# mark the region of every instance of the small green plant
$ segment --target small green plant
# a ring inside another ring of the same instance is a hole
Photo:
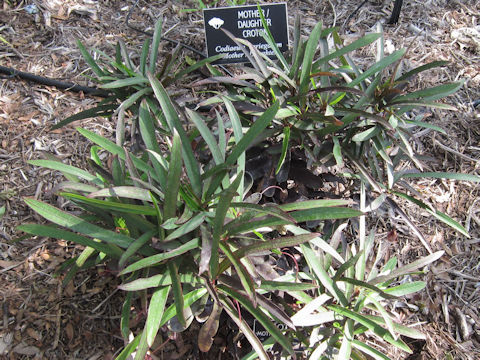
[[[176,332],[186,330],[194,320],[204,322],[198,335],[199,350],[208,352],[218,328],[221,313],[226,313],[248,340],[254,351],[243,358],[269,359],[268,351],[278,342],[283,356],[307,355],[311,359],[362,359],[368,356],[378,359],[388,358],[368,342],[373,336],[406,351],[412,352],[399,335],[423,339],[422,333],[393,321],[387,301],[423,289],[426,283],[405,277],[421,273],[423,268],[444,254],[438,251],[397,269],[397,258],[382,262],[380,249],[375,250],[375,229],[368,230],[366,217],[385,202],[400,213],[393,196],[401,196],[420,206],[463,233],[467,233],[459,223],[396,188],[403,177],[429,176],[478,181],[477,177],[447,173],[394,172],[403,160],[420,165],[409,143],[410,126],[433,126],[403,116],[417,106],[451,107],[430,102],[455,91],[461,84],[449,84],[404,95],[398,86],[411,75],[440,64],[436,62],[401,75],[384,74],[388,67],[403,58],[403,50],[383,58],[381,34],[370,34],[344,47],[334,29],[314,28],[306,42],[302,41],[297,23],[292,58],[282,56],[267,30],[266,39],[277,54],[278,63],[269,59],[244,40],[234,39],[245,51],[255,68],[236,78],[224,78],[207,63],[217,58],[205,59],[184,69],[174,72],[174,57],[166,61],[159,72],[155,65],[161,26],[157,24],[152,48],[147,40],[137,65],[130,60],[123,45],[118,45],[116,58],[99,65],[81,45],[82,52],[103,88],[112,92],[111,97],[92,110],[71,117],[56,126],[89,116],[118,114],[116,142],[84,129],[77,130],[92,143],[89,171],[51,160],[34,160],[30,164],[61,171],[68,180],[56,186],[57,194],[70,202],[64,210],[34,199],[24,200],[52,225],[24,224],[19,229],[27,233],[75,242],[85,247],[81,255],[64,263],[60,270],[66,271],[64,282],[71,281],[80,269],[114,262],[126,293],[120,324],[123,337],[131,340],[116,359],[125,359],[135,352],[135,359],[144,359],[163,325]],[[283,188],[290,175],[291,152],[304,152],[306,172],[316,165],[336,166],[339,174],[355,181],[359,194],[359,211],[350,207],[352,200],[313,197],[296,201],[265,201],[265,187],[255,191],[248,167],[249,153],[254,146],[274,148],[273,176]],[[220,104],[206,115],[177,105],[166,88],[204,64],[216,75],[203,83],[222,83],[227,90],[206,100],[203,104]],[[347,54],[377,41],[379,52],[376,64],[361,72]],[[129,115],[143,144],[135,154],[126,148],[124,120]],[[242,313],[246,311],[272,336],[262,343]],[[146,314],[140,327],[131,327],[132,308],[139,314]],[[335,38],[335,49],[330,49],[327,40],[329,33]],[[375,193],[375,199],[368,204],[366,192]],[[351,226],[348,242],[346,229]]]

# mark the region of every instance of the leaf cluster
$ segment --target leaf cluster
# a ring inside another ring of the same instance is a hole
[[[254,348],[245,358],[269,359],[268,351],[276,342],[293,359],[299,349],[309,354],[309,359],[387,357],[376,348],[360,340],[372,335],[405,351],[412,352],[399,335],[423,339],[422,333],[395,322],[387,307],[388,301],[420,290],[426,285],[409,277],[443,255],[441,251],[399,268],[395,256],[382,264],[381,249],[375,249],[375,230],[367,231],[366,216],[384,203],[403,213],[392,197],[404,197],[465,234],[463,227],[425,202],[395,188],[404,178],[424,176],[479,181],[462,174],[405,172],[394,171],[405,160],[423,168],[410,143],[412,126],[434,127],[406,115],[419,106],[450,107],[431,102],[451,93],[462,84],[456,83],[405,94],[401,87],[411,76],[441,63],[432,63],[397,76],[398,68],[386,75],[387,68],[401,60],[404,50],[384,57],[382,34],[370,34],[344,47],[335,29],[325,29],[318,23],[305,41],[300,37],[300,25],[296,25],[294,48],[290,58],[280,53],[267,29],[265,37],[278,58],[271,61],[245,40],[233,39],[244,48],[253,67],[237,77],[225,77],[208,64],[217,58],[204,59],[178,71],[175,66],[178,48],[157,72],[157,56],[162,23],[157,23],[153,41],[144,43],[139,64],[133,64],[122,42],[118,44],[115,58],[100,65],[80,43],[80,48],[97,81],[113,95],[98,106],[63,121],[58,126],[89,116],[118,116],[115,142],[80,127],[78,131],[92,143],[88,171],[52,159],[29,161],[33,165],[59,170],[67,180],[56,187],[56,192],[72,206],[64,210],[34,199],[25,199],[29,207],[50,221],[52,225],[24,224],[19,229],[29,234],[67,240],[85,246],[81,254],[63,263],[64,283],[72,280],[79,270],[105,263],[114,264],[126,295],[121,317],[121,333],[130,342],[116,358],[123,359],[134,353],[135,359],[144,359],[163,325],[176,332],[186,330],[194,320],[203,323],[197,340],[201,351],[209,351],[223,313],[230,317]],[[288,180],[292,149],[303,150],[310,167],[321,164],[336,167],[359,183],[359,211],[351,207],[351,199],[312,199],[287,203],[259,201],[263,197],[254,192],[247,167],[249,150],[255,145],[267,143],[277,148],[274,177],[282,186]],[[219,104],[207,114],[177,105],[166,88],[205,64],[214,76],[195,85],[222,84],[226,91],[217,91],[201,105]],[[377,62],[361,72],[348,54],[375,41],[379,46]],[[142,146],[134,153],[125,144],[125,118],[132,119]],[[241,311],[249,313],[272,336],[262,343]],[[147,315],[142,329],[131,327],[132,307]],[[329,220],[330,230],[312,231],[304,223],[315,221],[324,224]],[[368,205],[366,192],[376,192],[376,199]],[[327,40],[330,35],[334,40],[333,49]]]

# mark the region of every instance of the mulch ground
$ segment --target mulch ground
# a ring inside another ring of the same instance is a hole
[[[110,359],[124,346],[119,330],[119,317],[123,294],[116,289],[117,280],[106,267],[79,274],[67,287],[61,287],[61,278],[54,276],[55,270],[65,260],[82,251],[80,247],[46,238],[24,238],[15,229],[21,223],[43,221],[26,207],[22,198],[32,197],[56,203],[60,201],[49,191],[63,179],[58,173],[28,165],[27,160],[43,158],[47,152],[71,164],[82,167],[89,152],[89,144],[73,128],[79,125],[107,136],[114,136],[114,124],[105,119],[91,119],[50,132],[49,126],[98,102],[96,98],[3,77],[0,83],[0,207],[5,205],[6,211],[0,222],[0,359]],[[423,2],[406,0],[397,26],[384,26],[387,51],[409,46],[405,67],[412,67],[436,60],[449,60],[449,66],[418,76],[411,85],[415,89],[464,78],[465,84],[460,91],[445,101],[458,107],[456,112],[431,111],[426,117],[447,132],[447,136],[427,131],[416,134],[414,148],[428,158],[432,171],[450,171],[478,174],[480,162],[480,113],[473,106],[480,98],[480,2],[473,0],[431,0]],[[393,359],[480,359],[480,214],[479,185],[465,182],[426,179],[410,183],[441,210],[464,225],[472,236],[467,238],[442,225],[417,209],[408,209],[408,213],[422,231],[433,250],[446,250],[446,255],[431,267],[426,277],[428,289],[408,301],[415,306],[406,311],[397,303],[399,319],[411,324],[419,324],[428,340],[411,344],[416,353],[409,357],[383,345]],[[39,75],[89,85],[84,75],[87,69],[76,45],[76,39],[112,55],[117,39],[123,39],[129,49],[138,51],[145,37],[126,26],[125,19],[135,1],[103,0],[43,0],[23,1],[3,0],[0,12],[0,36],[9,43],[0,41],[0,65]],[[348,43],[375,29],[377,22],[388,19],[393,2],[368,1],[355,12],[360,2],[356,0],[288,0],[290,27],[297,12],[301,12],[305,34],[320,20],[327,26],[336,25]],[[132,21],[139,29],[150,30],[159,15],[165,18],[164,28],[170,37],[204,51],[204,37],[201,11],[183,11],[197,6],[197,1],[140,1],[132,13]],[[152,357],[168,359],[235,358],[234,341],[227,327],[219,331],[212,354],[201,355],[195,346],[195,325],[189,333],[172,336],[166,332]],[[401,220],[390,217],[387,221],[391,228],[377,236],[387,256],[398,255],[400,263],[407,263],[427,253],[422,245]],[[356,55],[357,60],[366,64],[374,60],[374,49],[368,46]],[[162,41],[161,50],[165,56],[173,49],[170,43]],[[196,57],[187,51],[184,56]]]

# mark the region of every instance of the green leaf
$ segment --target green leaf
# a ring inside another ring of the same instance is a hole
[[[218,252],[220,240],[222,233],[224,233],[224,224],[226,215],[229,208],[234,195],[235,195],[239,184],[243,177],[243,173],[238,174],[236,178],[230,186],[222,195],[219,200],[216,210],[215,215],[213,222],[213,232],[210,263],[210,275],[215,278],[218,273],[218,262],[219,256]]]
[[[246,256],[249,256],[257,253],[261,253],[265,251],[269,251],[273,249],[280,249],[285,247],[289,247],[296,246],[305,242],[307,242],[315,238],[321,234],[315,233],[309,233],[295,236],[289,236],[281,237],[274,239],[266,241],[262,241],[246,246],[240,248],[233,253],[233,255],[236,259],[240,259]],[[230,262],[229,260],[225,259],[220,266],[219,273],[223,273],[228,267]]]
[[[145,331],[144,330],[141,334],[141,337],[138,345],[136,349],[134,360],[144,360],[147,352],[148,351],[148,347],[146,335]]]
[[[187,108],[186,107],[186,111],[189,118],[195,125],[198,130],[207,144],[210,150],[214,160],[217,165],[221,165],[224,161],[224,157],[222,154],[213,134],[200,116],[195,112]]]
[[[132,199],[144,201],[152,202],[151,193],[149,190],[133,186],[115,186],[117,187],[106,188],[96,191],[94,190],[87,195],[87,198],[106,197],[114,197]]]
[[[78,46],[81,53],[87,63],[95,74],[99,77],[106,75],[106,73],[102,70],[100,68],[97,64],[93,58],[88,52],[82,43],[78,40],[77,41],[77,46]]]
[[[395,175],[395,181],[396,181],[402,178],[427,178],[448,179],[461,181],[480,182],[480,176],[468,174],[461,173],[443,172],[420,172],[416,173],[402,173]]]
[[[128,339],[130,331],[129,324],[130,320],[131,306],[131,301],[133,294],[132,292],[126,294],[125,300],[122,306],[121,319],[121,320],[120,324],[122,337],[125,339]]]
[[[374,359],[377,360],[391,360],[389,357],[381,353],[381,352],[374,348],[370,346],[355,339],[352,339],[352,346],[369,355]]]
[[[218,289],[225,293],[227,295],[235,299],[249,311],[253,315],[255,319],[259,321],[262,325],[289,354],[295,356],[292,346],[289,340],[265,314],[265,313],[258,308],[255,308],[251,301],[247,298],[238,292],[224,285],[218,285]]]
[[[285,160],[287,152],[289,146],[290,132],[290,127],[286,126],[283,131],[282,148],[281,154],[276,168],[275,175],[277,175],[281,169],[282,166]]]
[[[130,282],[119,285],[118,288],[125,291],[135,291],[144,290],[149,288],[153,288],[170,285],[172,284],[172,280],[168,271],[164,271],[163,273],[147,278],[142,278],[134,280]],[[200,277],[189,274],[180,274],[180,280],[182,283],[186,283],[190,284],[194,286],[199,285],[204,286],[204,280]]]
[[[363,47],[377,40],[377,39],[383,35],[376,33],[371,33],[373,34],[368,34],[361,38],[346,46],[342,47],[334,52],[319,59],[313,64],[313,69],[318,69],[320,65],[336,58],[340,57],[353,51],[361,47]]]
[[[358,252],[355,256],[351,257],[346,261],[342,264],[340,266],[335,273],[335,274],[332,279],[334,281],[338,281],[345,271],[350,268],[355,266],[359,258],[363,255],[363,251]]]
[[[91,131],[77,127],[77,131],[85,137],[114,155],[116,155],[122,160],[126,161],[126,153],[124,149],[113,142]],[[131,154],[130,158],[136,169],[140,170],[146,173],[154,174],[154,169],[148,165],[148,164],[132,155]]]
[[[311,208],[313,209],[300,210],[290,213],[296,223],[308,221],[332,219],[341,219],[359,216],[364,214],[360,211],[348,208]],[[233,235],[234,234],[243,233],[265,227],[273,227],[281,225],[286,225],[290,222],[282,219],[267,217],[267,218],[258,220],[254,219],[250,221],[230,227],[227,225],[225,227],[229,234]]]
[[[421,201],[416,199],[413,197],[403,193],[399,192],[394,192],[394,194],[406,199],[410,201],[419,206],[438,219],[462,234],[469,238],[470,236],[465,228],[459,223],[451,218],[447,215],[435,209],[433,209],[429,206]]]
[[[157,231],[158,230],[152,230],[148,232],[143,234],[137,239],[133,242],[130,245],[127,249],[122,255],[120,259],[118,264],[121,269],[131,257],[143,246],[154,237]]]
[[[445,135],[447,135],[447,132],[443,129],[440,127],[433,124],[428,123],[420,121],[412,120],[406,120],[404,121],[408,124],[411,124],[422,127],[432,129]]]
[[[424,340],[422,339],[427,339],[425,335],[419,331],[413,328],[409,327],[393,322],[393,327],[394,331],[401,335],[406,336],[410,338]],[[381,317],[370,315],[362,315],[370,320],[371,320],[380,325],[385,325],[385,320]]]
[[[177,73],[171,81],[167,81],[167,85],[169,84],[176,83],[179,79],[183,79],[188,74],[196,70],[209,63],[211,63],[224,57],[224,54],[218,54],[211,57],[206,58],[196,62],[192,65],[185,69]]]
[[[199,247],[200,243],[199,239],[195,238],[184,244],[175,249],[168,252],[158,254],[147,257],[132,264],[120,272],[119,275],[123,275],[134,271],[148,267],[157,265],[162,262],[168,259],[176,257],[185,253],[191,250]]]
[[[142,336],[143,334],[141,331],[121,352],[115,359],[116,360],[127,360],[131,354],[135,351],[139,344]]]
[[[320,22],[315,25],[315,26],[311,32],[306,45],[305,51],[301,68],[300,79],[300,86],[298,91],[300,94],[304,94],[307,92],[310,81],[310,76],[312,71],[312,67],[313,61],[318,44],[320,38],[322,27],[322,23]]]
[[[276,281],[262,280],[258,288],[267,291],[277,291],[275,290],[284,291],[303,291],[310,290],[318,288],[318,286],[312,283],[301,283],[282,281]]]
[[[29,207],[43,217],[50,221],[59,225],[88,236],[102,240],[108,243],[114,244],[124,248],[127,248],[134,240],[126,235],[101,228],[101,227],[91,224],[84,220],[78,217],[62,211],[52,206],[31,198],[26,198],[25,201]]]
[[[269,345],[262,344],[258,338],[246,322],[241,316],[235,308],[233,304],[230,299],[222,294],[219,294],[219,299],[223,306],[223,308],[245,336],[254,350],[254,356],[248,357],[246,358],[250,359],[270,360],[269,356],[266,352],[264,348],[269,348]],[[274,344],[275,340],[271,342]],[[269,339],[265,342],[268,343]],[[268,338],[273,339],[273,337]],[[241,358],[244,360],[245,358]]]
[[[204,222],[206,215],[202,213],[199,213],[184,224],[175,230],[167,236],[164,240],[165,242],[173,240],[187,234],[196,229]]]
[[[81,203],[93,206],[94,207],[107,210],[114,212],[115,211],[126,213],[144,215],[156,215],[156,209],[150,206],[138,205],[126,203],[117,202],[105,200],[95,199],[89,198],[81,195],[70,193],[60,193],[60,195],[76,203]]]
[[[114,258],[120,258],[123,252],[122,250],[117,247],[110,244],[105,244],[63,229],[59,229],[52,226],[36,224],[23,224],[16,228],[19,230],[29,234],[74,242],[74,243],[93,248]]]
[[[257,3],[257,7],[262,23],[264,31],[265,30],[262,34],[263,37],[267,43],[273,51],[278,60],[282,63],[284,70],[288,71],[289,67],[288,64],[283,55],[278,47],[274,38],[269,28],[262,10],[261,9],[260,4]]]
[[[268,214],[285,220],[289,222],[294,223],[295,221],[287,212],[282,210],[278,205],[274,204],[265,204],[261,205],[244,202],[232,202],[231,206],[235,208],[240,208],[249,210],[253,210],[254,214],[258,215],[263,214]],[[238,220],[242,221],[242,216],[235,218],[234,222]],[[247,212],[244,214],[248,214]]]
[[[433,61],[433,62],[420,66],[409,71],[401,76],[394,81],[399,82],[401,82],[405,80],[407,80],[413,76],[423,71],[431,69],[437,67],[448,65],[449,61]]]
[[[385,289],[384,290],[385,293],[398,297],[407,295],[418,292],[424,289],[426,285],[426,283],[422,281],[414,281],[412,282],[408,282],[392,287]]]
[[[336,284],[330,277],[323,267],[317,255],[313,250],[309,244],[300,244],[301,250],[306,260],[312,274],[315,275],[320,282],[332,296],[334,296],[342,305],[346,306],[348,302],[344,295],[337,286]]]
[[[103,105],[99,105],[95,107],[82,111],[71,116],[59,122],[51,127],[51,131],[62,127],[72,122],[89,118],[100,117],[107,117],[113,115],[113,110],[117,108],[117,105],[113,104],[107,104]]]
[[[226,165],[232,165],[236,162],[240,155],[242,155],[251,144],[256,137],[268,126],[275,116],[279,108],[279,103],[277,100],[273,105],[266,110],[253,124],[243,136],[232,149],[231,153],[226,160]]]
[[[349,200],[341,199],[322,199],[320,200],[309,200],[290,203],[280,205],[279,208],[284,211],[301,210],[307,210],[317,208],[337,207],[340,206],[350,205],[353,203]]]
[[[394,52],[373,65],[360,75],[355,78],[352,82],[348,83],[348,87],[353,87],[359,84],[369,77],[376,74],[378,72],[382,71],[390,65],[397,61],[404,56],[406,49],[401,49]]]
[[[424,101],[417,101],[407,100],[403,101],[399,100],[400,101],[395,101],[389,104],[389,106],[397,106],[399,105],[404,106],[423,107],[427,107],[436,108],[444,110],[457,111],[457,108],[453,106],[446,104],[432,102]]]
[[[169,271],[172,281],[172,288],[174,295],[174,302],[176,310],[176,316],[179,322],[184,329],[186,326],[186,320],[184,314],[184,298],[180,279],[179,277],[177,265],[173,261],[169,261],[168,266]]]
[[[463,81],[458,82],[442,84],[437,86],[419,90],[400,96],[394,98],[392,103],[401,103],[406,100],[421,99],[427,99],[431,101],[443,98],[454,93],[463,86]]]
[[[244,265],[240,262],[240,258],[237,258],[232,252],[227,244],[220,242],[219,247],[233,265],[236,271],[236,275],[239,277],[243,288],[247,294],[254,307],[257,306],[255,290],[255,286],[254,285],[253,280],[248,273]]]
[[[139,69],[142,75],[146,76],[146,67],[149,49],[150,47],[150,39],[151,38],[147,37],[144,42],[142,48],[142,52],[140,58],[140,64]]]
[[[375,278],[370,281],[371,285],[382,283],[399,277],[412,272],[433,262],[439,259],[444,253],[444,251],[437,251],[437,252],[417,260],[409,264],[403,266],[392,271],[387,275],[382,275]]]
[[[180,136],[184,157],[184,161],[187,173],[191,183],[194,192],[197,197],[201,197],[201,185],[199,167],[195,157],[191,146],[191,142],[184,129],[177,113],[166,91],[160,82],[150,73],[146,76],[148,76],[156,97],[160,104],[171,131],[176,130]]]
[[[159,17],[155,24],[155,28],[150,53],[149,72],[152,74],[155,74],[155,69],[157,65],[157,61],[159,44],[161,40],[162,36],[162,17]]]
[[[403,341],[399,340],[395,340],[391,334],[385,329],[373,321],[360,314],[345,308],[335,305],[329,305],[328,308],[334,311],[340,315],[344,316],[357,322],[365,326],[375,334],[398,348],[412,354],[412,351]]]
[[[179,192],[181,175],[182,169],[182,145],[180,137],[178,132],[174,131],[173,141],[172,142],[171,159],[169,165],[169,169],[167,179],[167,185],[165,195],[165,199],[163,209],[163,217],[164,221],[170,219],[176,215],[178,192]]]
[[[108,83],[102,85],[99,87],[106,89],[115,89],[120,88],[137,85],[148,84],[149,80],[142,76],[137,76],[135,77],[127,78],[118,80]]]
[[[370,139],[380,133],[381,129],[381,128],[377,126],[373,126],[368,129],[356,134],[352,138],[353,141],[358,142],[363,142]]]
[[[333,147],[333,154],[338,167],[343,167],[344,164],[341,150],[342,148],[337,136],[332,136],[334,146]]]
[[[205,288],[201,288],[192,291],[187,294],[184,295],[183,300],[184,304],[184,308],[188,308],[189,307],[195,302],[201,298],[207,293],[207,289]],[[176,308],[175,304],[171,304],[165,311],[160,322],[160,326],[163,326],[165,323],[176,315]]]
[[[151,115],[148,108],[147,101],[144,99],[140,104],[138,116],[139,116],[140,133],[147,149],[153,152],[161,154],[161,150],[156,137],[156,133],[154,123],[154,119]]]
[[[60,171],[64,174],[69,174],[96,184],[100,185],[101,181],[94,175],[91,174],[84,170],[75,167],[70,165],[67,165],[57,161],[47,160],[29,160],[28,163],[35,166],[39,166],[51,169]]]

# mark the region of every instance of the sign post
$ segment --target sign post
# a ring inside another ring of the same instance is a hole
[[[233,40],[228,37],[222,29],[228,30],[233,36],[247,40],[253,44],[258,50],[271,58],[275,58],[273,50],[265,40],[262,35],[264,31],[260,13],[257,6],[238,6],[232,7],[205,9],[203,10],[207,49],[207,53],[209,57],[219,54],[225,54],[225,57],[213,63],[220,64],[241,63],[248,62],[248,60],[240,48]],[[268,27],[277,45],[281,52],[287,51],[288,47],[288,33],[287,10],[286,3],[260,5],[260,7]]]

